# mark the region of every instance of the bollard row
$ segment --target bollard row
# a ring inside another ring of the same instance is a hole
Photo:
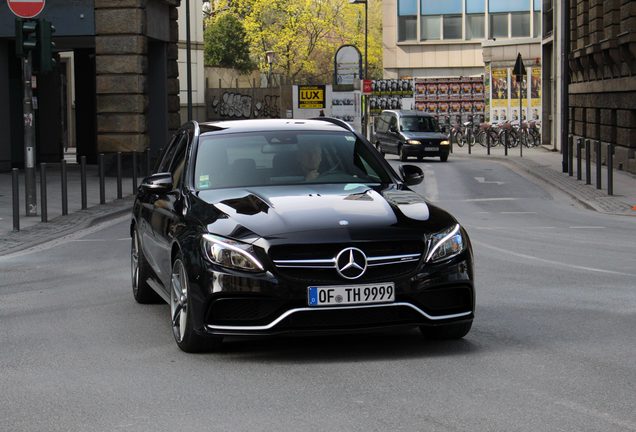
[[[577,180],[582,180],[582,159],[585,158],[585,185],[592,185],[592,171],[591,167],[592,143],[590,139],[585,139],[581,137],[576,137],[576,176]],[[597,190],[602,190],[602,148],[603,144],[600,140],[596,140],[593,144],[596,161],[595,166],[595,186]],[[607,143],[607,192],[609,196],[613,195],[613,165],[614,145],[611,143]],[[574,161],[572,161],[573,156],[574,138],[571,134],[569,140],[570,159],[569,164],[569,176],[573,175],[573,169]]]

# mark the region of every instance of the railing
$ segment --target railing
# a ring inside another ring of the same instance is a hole
[[[116,192],[112,198],[118,200],[122,199],[124,195],[123,181],[124,177],[123,158],[126,157],[131,161],[130,168],[131,193],[126,196],[136,194],[138,185],[140,154],[143,159],[145,175],[150,175],[152,162],[149,148],[143,153],[135,152],[103,154],[98,155],[97,173],[99,194],[99,204],[107,203],[106,178],[106,164],[108,158],[111,169],[109,170],[116,178]],[[49,182],[47,176],[48,167],[59,168],[60,176],[60,184],[61,214],[64,216],[69,214],[69,168],[65,159],[59,163],[48,164],[43,162],[39,164],[40,185],[40,212],[41,222],[48,223],[48,192]],[[20,169],[12,168],[12,175],[13,231],[20,231]],[[79,162],[80,209],[85,211],[88,207],[88,193],[89,185],[96,186],[88,180],[86,157],[82,155]]]

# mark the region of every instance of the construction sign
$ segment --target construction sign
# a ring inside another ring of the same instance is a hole
[[[298,85],[298,109],[322,109],[326,107],[326,89],[325,85],[308,86],[306,85]]]

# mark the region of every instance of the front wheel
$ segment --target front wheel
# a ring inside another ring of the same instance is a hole
[[[446,162],[448,159],[449,155],[447,152],[446,154],[442,154],[440,157],[441,162]]]
[[[404,151],[404,150],[403,146],[400,146],[398,152],[400,161],[407,161],[408,157]]]
[[[182,256],[179,254],[174,261],[171,276],[170,299],[170,312],[171,324],[175,340],[180,349],[189,353],[194,353],[218,349],[222,342],[222,337],[216,336],[208,337],[202,336],[196,333],[193,327],[192,306],[192,298],[189,285],[188,276]]]
[[[423,336],[428,339],[441,340],[453,340],[462,338],[468,334],[472,326],[472,321],[468,322],[438,326],[420,326],[420,330]]]

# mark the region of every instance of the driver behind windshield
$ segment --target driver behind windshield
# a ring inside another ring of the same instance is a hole
[[[318,169],[322,160],[322,152],[320,144],[314,143],[304,143],[299,145],[298,160],[306,180],[315,180],[319,175]]]

